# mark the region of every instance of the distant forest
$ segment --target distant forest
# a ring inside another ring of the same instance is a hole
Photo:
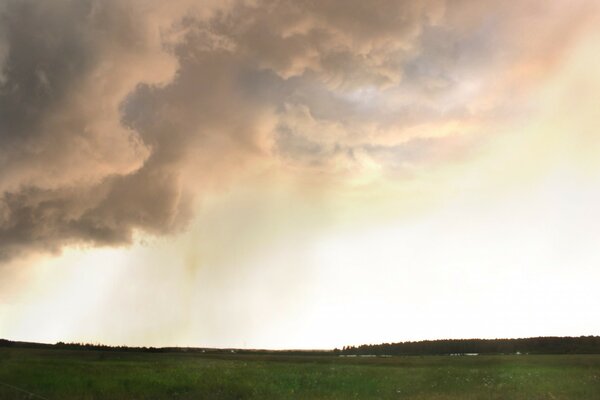
[[[162,353],[183,352],[218,354],[234,353],[243,354],[319,355],[360,356],[440,355],[499,354],[600,354],[600,336],[582,336],[580,337],[543,337],[512,339],[458,339],[389,343],[372,345],[346,346],[341,349],[327,350],[264,350],[242,349],[226,349],[183,347],[144,347],[110,346],[100,344],[78,343],[63,343],[49,344],[26,342],[20,342],[0,339],[0,347],[57,349],[72,350],[83,350]]]
[[[442,355],[455,354],[459,355],[466,354],[514,354],[518,353],[525,354],[600,354],[600,336],[583,336],[579,337],[541,337],[514,339],[459,339],[424,341],[378,344],[374,345],[348,346],[335,352],[345,355]]]

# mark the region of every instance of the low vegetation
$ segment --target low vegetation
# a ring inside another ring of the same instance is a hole
[[[596,400],[600,398],[600,355],[516,355],[352,357],[336,355],[297,355],[182,352],[167,353],[104,351],[43,348],[0,347],[0,399],[46,399],[50,400],[93,399],[331,399],[412,399],[417,400],[438,399],[551,399]]]

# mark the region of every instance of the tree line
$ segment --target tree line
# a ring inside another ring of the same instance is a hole
[[[437,355],[460,354],[513,354],[517,353],[526,354],[600,354],[600,336],[582,336],[578,337],[542,337],[511,339],[462,339],[432,340],[353,346],[346,346],[341,349],[334,350],[337,354],[346,355]]]
[[[180,347],[146,347],[112,346],[88,343],[68,343],[60,342],[53,344],[12,341],[0,338],[0,347],[29,348],[47,348],[69,350],[80,350],[134,352],[163,353],[184,352],[214,354],[232,354],[295,355],[329,355],[333,354],[342,356],[379,355],[437,355],[492,354],[600,354],[600,336],[581,336],[579,337],[542,337],[511,339],[458,339],[432,340],[352,346],[345,346],[341,349],[327,350],[271,350],[249,349],[231,349]]]

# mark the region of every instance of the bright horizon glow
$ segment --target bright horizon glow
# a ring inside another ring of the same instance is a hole
[[[0,338],[23,341],[100,343],[109,345],[289,349],[323,349],[353,345],[434,339],[599,335],[600,279],[600,116],[598,109],[600,53],[597,6],[582,0],[565,16],[567,4],[497,7],[503,21],[482,18],[485,12],[473,3],[458,10],[429,3],[406,14],[425,24],[400,29],[377,14],[377,26],[350,24],[361,17],[326,8],[305,10],[273,7],[271,17],[248,6],[236,10],[249,15],[249,28],[215,24],[209,31],[174,23],[184,14],[203,21],[210,9],[190,11],[192,4],[181,0],[169,6],[147,5],[138,39],[146,44],[129,55],[127,39],[118,46],[90,40],[92,49],[110,61],[83,73],[81,91],[109,111],[97,116],[94,105],[79,109],[79,94],[69,93],[42,125],[49,131],[35,134],[22,152],[0,153],[0,189],[6,194],[0,205]],[[283,28],[274,23],[271,32],[259,31],[281,11]],[[83,133],[61,136],[80,121],[87,121]],[[43,87],[61,83],[46,76],[38,71]],[[0,65],[12,55],[4,50],[0,31]],[[260,35],[285,41],[269,47]],[[0,77],[0,83],[16,79],[8,69]],[[167,53],[160,39],[181,53]],[[5,135],[0,141],[21,149]],[[135,86],[141,82],[154,82],[147,88]],[[70,13],[59,8],[57,19]],[[537,29],[522,41],[530,26]]]

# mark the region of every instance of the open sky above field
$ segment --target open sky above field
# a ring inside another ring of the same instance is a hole
[[[600,334],[600,278],[600,3],[594,0],[454,1],[433,0],[215,1],[172,0],[1,0],[0,13],[0,338],[45,342],[74,341],[135,345],[288,348],[316,348],[417,339]]]

